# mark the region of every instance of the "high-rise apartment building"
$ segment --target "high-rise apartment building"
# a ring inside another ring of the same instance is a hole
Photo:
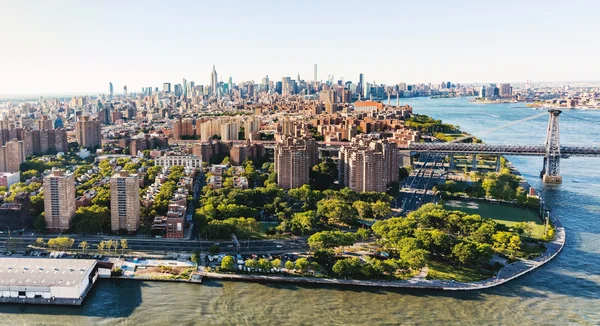
[[[244,135],[245,139],[249,139],[251,138],[251,134],[256,131],[259,131],[261,126],[261,121],[259,117],[253,116],[255,117],[249,118],[247,119],[244,124]]]
[[[182,120],[181,118],[173,124],[173,138],[175,139],[179,139],[183,136],[192,136],[194,135],[194,131],[192,121],[189,119],[184,119]]]
[[[49,119],[47,115],[43,115],[40,120],[37,121],[38,130],[46,129],[49,130],[55,129],[53,127],[53,121]]]
[[[397,147],[395,143],[370,137],[364,134],[354,137],[350,145],[342,146],[339,153],[339,181],[341,186],[348,187],[353,190],[359,192],[385,192],[389,183],[398,181],[399,163],[399,155]]]
[[[51,230],[61,232],[70,228],[72,219],[74,217],[76,209],[75,196],[75,183],[73,174],[68,174],[63,171],[56,170],[44,177],[43,187],[44,191],[44,212],[47,228]]]
[[[139,179],[138,174],[129,174],[127,170],[122,170],[111,177],[110,181],[111,197],[111,231],[125,230],[132,233],[138,229],[140,222],[140,202]]]
[[[508,97],[512,96],[512,88],[510,83],[504,83],[499,85],[499,96],[502,97]]]
[[[240,126],[239,122],[235,121],[230,121],[232,122],[222,123],[221,126],[221,140],[223,141],[227,141],[238,140],[239,138],[239,132]]]
[[[24,142],[16,139],[11,139],[13,140],[7,142],[4,146],[0,147],[0,172],[16,172],[20,171],[20,164],[24,162],[26,158],[25,150],[24,146]]]
[[[313,165],[315,165],[318,158],[316,142],[312,137],[290,137],[282,134],[281,140],[276,144],[274,153],[275,165],[275,169],[277,173],[277,181],[280,188],[289,189],[297,188],[309,182],[309,172]]]
[[[99,121],[95,120],[90,120],[90,116],[83,116],[76,123],[76,127],[75,129],[77,141],[79,145],[88,148],[93,148],[101,145],[101,126]]]
[[[313,79],[315,82],[318,81],[317,76],[317,64],[314,64],[314,77]]]

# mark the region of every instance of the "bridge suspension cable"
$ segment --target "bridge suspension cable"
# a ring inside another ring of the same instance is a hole
[[[600,123],[600,119],[592,119],[579,117],[571,114],[565,113],[563,110],[563,115],[565,115],[569,117],[574,119],[583,121],[596,123]]]
[[[498,127],[492,128],[483,132],[479,132],[478,136],[491,133],[496,131],[502,129],[521,123],[526,121],[533,120],[539,118],[543,116],[547,116],[548,115],[547,111],[539,114],[522,119],[510,122],[510,123],[505,124]],[[450,141],[450,143],[455,143],[463,141],[475,137],[475,135],[471,135],[463,137],[462,137],[454,139],[455,140]]]

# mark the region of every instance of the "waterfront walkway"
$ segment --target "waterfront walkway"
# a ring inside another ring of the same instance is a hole
[[[329,278],[263,275],[239,274],[227,274],[202,271],[202,275],[206,278],[228,280],[246,281],[255,282],[274,282],[297,283],[319,284],[392,288],[414,288],[448,290],[476,290],[489,288],[503,284],[527,273],[543,265],[552,259],[561,251],[564,246],[566,238],[565,232],[563,226],[557,218],[551,217],[556,229],[556,236],[555,240],[546,244],[547,249],[542,255],[534,259],[528,260],[520,260],[505,266],[498,272],[497,276],[477,282],[467,283],[439,280],[429,280],[425,279],[427,269],[425,268],[416,276],[406,281],[367,281]]]

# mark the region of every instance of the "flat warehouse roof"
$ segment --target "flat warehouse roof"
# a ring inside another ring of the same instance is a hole
[[[76,287],[80,285],[85,278],[89,275],[96,264],[96,260],[57,259],[29,258],[0,258],[0,286],[37,286],[48,287],[55,286]]]

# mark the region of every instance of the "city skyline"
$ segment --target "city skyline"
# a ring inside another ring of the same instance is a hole
[[[119,90],[126,84],[133,92],[150,85],[157,87],[168,81],[193,80],[199,85],[209,85],[212,62],[216,65],[220,80],[227,81],[231,75],[236,83],[249,80],[258,81],[266,75],[275,80],[299,74],[305,80],[313,80],[313,65],[318,63],[318,78],[325,81],[329,75],[354,81],[364,72],[366,81],[379,83],[456,81],[461,83],[572,80],[592,80],[597,78],[600,68],[590,66],[596,49],[593,40],[595,2],[508,2],[500,7],[463,0],[450,3],[431,1],[427,3],[394,3],[382,1],[368,4],[350,1],[341,6],[338,2],[290,4],[263,2],[253,3],[236,2],[227,4],[187,2],[173,7],[160,2],[150,5],[140,2],[79,3],[65,0],[61,6],[47,2],[26,3],[8,2],[0,5],[6,17],[0,24],[3,29],[12,31],[2,45],[4,59],[0,64],[0,94],[22,94],[106,92],[109,81]],[[563,51],[566,47],[578,51]]]

